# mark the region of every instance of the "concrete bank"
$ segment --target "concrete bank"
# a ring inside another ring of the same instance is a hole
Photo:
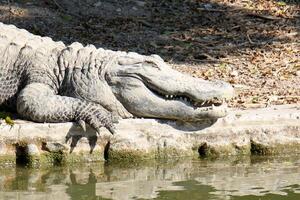
[[[104,127],[101,136],[97,138],[94,131],[88,128],[87,132],[83,133],[82,129],[74,123],[36,123],[20,120],[16,120],[14,127],[3,123],[0,126],[0,166],[9,166],[18,163],[32,165],[52,164],[82,162],[104,161],[106,159],[113,161],[137,161],[143,159],[167,159],[177,157],[195,156],[206,157],[214,157],[234,155],[241,155],[260,154],[264,155],[277,154],[300,153],[300,105],[283,105],[259,109],[231,111],[227,117],[219,119],[215,122],[205,122],[194,124],[183,124],[179,122],[162,121],[151,119],[131,119],[121,120],[117,125],[117,134],[112,137]]]

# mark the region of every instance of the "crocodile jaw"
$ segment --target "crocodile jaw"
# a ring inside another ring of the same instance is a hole
[[[233,96],[234,91],[230,84],[220,81],[208,81],[201,79],[192,77],[174,70],[159,59],[156,63],[146,62],[139,61],[139,62],[113,66],[107,73],[107,80],[115,96],[128,111],[135,116],[140,117],[144,117],[188,121],[197,121],[205,119],[214,119],[226,116],[228,111],[225,101]]]

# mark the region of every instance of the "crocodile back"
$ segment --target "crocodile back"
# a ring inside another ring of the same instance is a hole
[[[18,93],[21,89],[25,87],[26,77],[30,70],[35,70],[34,67],[38,69],[38,64],[35,64],[36,60],[36,57],[47,56],[51,53],[53,49],[58,48],[63,49],[65,45],[61,42],[55,42],[51,39],[47,37],[43,37],[34,35],[23,29],[19,29],[13,25],[6,25],[0,22],[0,108],[15,108],[16,98]]]

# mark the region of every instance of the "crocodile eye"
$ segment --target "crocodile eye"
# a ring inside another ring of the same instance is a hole
[[[110,82],[111,80],[111,79],[108,73],[105,73],[104,77],[106,81],[106,82]]]
[[[118,60],[118,64],[121,65],[131,65],[138,64],[142,62],[142,60],[129,57],[130,56],[126,56],[124,57],[120,57]]]

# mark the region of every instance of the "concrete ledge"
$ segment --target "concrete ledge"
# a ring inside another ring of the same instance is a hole
[[[13,165],[17,162],[33,165],[63,163],[104,161],[106,159],[113,161],[132,161],[144,159],[164,159],[189,156],[214,157],[234,155],[260,154],[264,155],[275,154],[300,153],[300,105],[284,105],[260,109],[246,110],[239,110],[233,111],[226,117],[213,122],[208,121],[195,124],[191,124],[150,119],[131,119],[121,120],[117,125],[117,134],[112,137],[104,127],[101,136],[97,138],[95,132],[89,128],[85,134],[76,124],[70,123],[36,123],[19,120],[18,119],[13,127],[4,123],[0,124],[0,165],[8,166]]]

